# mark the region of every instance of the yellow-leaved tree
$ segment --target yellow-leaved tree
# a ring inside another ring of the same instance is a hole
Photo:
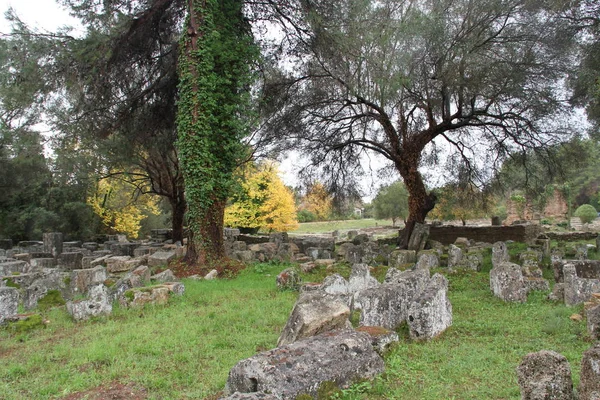
[[[319,221],[327,220],[331,216],[332,210],[333,198],[324,185],[320,182],[316,180],[307,190],[302,203],[304,209],[314,214]]]
[[[270,231],[289,231],[297,228],[296,208],[292,191],[284,185],[278,175],[277,165],[272,162],[264,162],[258,165],[252,164],[246,166],[243,171],[239,171],[241,183],[239,190],[234,194],[225,210],[225,225],[229,226],[254,230],[262,229]]]
[[[124,234],[128,237],[134,239],[138,237],[141,226],[141,221],[150,215],[157,215],[160,213],[158,205],[158,197],[140,193],[135,187],[119,177],[114,176],[107,178],[101,179],[97,184],[95,192],[88,196],[87,201],[99,217],[102,223],[109,233],[115,233]]]

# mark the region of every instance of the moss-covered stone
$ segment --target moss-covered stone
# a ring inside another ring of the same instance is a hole
[[[9,278],[5,280],[5,283],[7,287],[12,287],[18,289],[22,288],[21,287],[18,283],[15,282],[11,279]]]
[[[13,332],[18,333],[23,333],[38,329],[45,328],[46,326],[44,321],[40,314],[33,314],[22,318],[15,322],[11,322],[7,325],[7,329]]]
[[[46,310],[51,308],[65,305],[66,303],[59,290],[49,290],[44,297],[41,298],[38,302],[38,308],[41,310]]]

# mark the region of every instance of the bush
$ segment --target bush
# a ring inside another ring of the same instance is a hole
[[[591,205],[587,204],[585,204],[581,206],[575,211],[575,216],[580,218],[581,222],[584,223],[589,223],[593,221],[597,218],[598,214],[596,209]]]
[[[313,213],[311,211],[305,210],[299,210],[297,213],[297,218],[300,223],[311,222],[313,222],[317,220],[317,216]]]

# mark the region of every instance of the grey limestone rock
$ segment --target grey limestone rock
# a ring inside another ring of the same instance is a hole
[[[326,381],[333,382],[343,389],[360,379],[370,379],[384,371],[384,361],[374,350],[369,335],[350,330],[328,332],[262,353],[241,361],[230,370],[225,390],[226,394],[237,392],[247,393],[260,392],[269,393],[283,400],[294,399],[301,394],[316,396],[319,385]]]
[[[43,233],[43,247],[45,252],[50,253],[56,258],[62,253],[63,249],[63,234],[55,232],[53,233]]]
[[[521,363],[517,368],[518,382],[520,387],[522,400],[546,400],[550,399],[561,400],[574,400],[570,366],[566,358],[560,354],[553,351],[542,350],[538,352],[529,354],[524,357]]]
[[[440,334],[452,325],[452,307],[447,295],[448,293],[448,282],[446,278],[439,274],[435,274],[429,281],[425,289],[411,304],[408,310],[408,315],[407,319],[409,327],[409,333],[411,337],[416,340],[426,340],[434,338]]]
[[[494,267],[502,263],[511,261],[509,255],[507,246],[505,242],[500,241],[493,244],[492,251],[492,264]]]
[[[593,339],[598,340],[600,339],[600,293],[596,293],[591,296],[590,301],[585,303],[584,311],[587,323],[587,328],[588,332]]]
[[[555,301],[559,301],[564,302],[564,283],[555,283],[550,294],[547,296],[548,300]]]
[[[494,295],[507,302],[527,302],[527,288],[526,288],[520,266],[516,264],[505,262],[494,267],[490,272],[490,286]]]
[[[177,279],[173,272],[169,269],[168,269],[164,271],[155,275],[151,276],[151,280],[161,283],[164,282],[170,282],[177,281]]]
[[[276,279],[276,284],[279,290],[289,290],[298,291],[302,283],[302,280],[298,271],[296,268],[287,268],[279,273]]]
[[[153,267],[168,266],[169,261],[173,260],[176,256],[176,251],[158,251],[148,256],[148,266]]]
[[[82,269],[82,264],[83,254],[79,252],[64,252],[59,255],[58,260],[58,266],[63,269],[67,270]]]
[[[295,305],[277,343],[278,347],[286,345],[307,337],[314,336],[324,332],[347,327],[349,326],[350,309],[345,302],[336,296],[325,293],[321,291],[311,291],[302,293]]]
[[[326,277],[323,281],[321,286],[321,290],[327,293],[337,295],[346,295],[350,293],[349,289],[349,285],[345,278],[338,274],[334,274]]]
[[[141,264],[137,261],[131,262],[132,260],[130,256],[114,256],[105,260],[108,273],[114,273],[127,272]]]
[[[566,306],[571,306],[585,302],[594,293],[600,292],[600,279],[596,279],[578,278],[576,268],[573,264],[567,264],[563,266],[564,284],[564,297]]]
[[[241,393],[237,392],[233,394],[225,397],[220,397],[219,400],[279,400],[278,397],[274,396],[270,394],[260,392],[248,393]]]
[[[463,251],[460,247],[453,245],[455,244],[450,244],[448,247],[448,268],[453,268],[457,267],[461,265],[463,261]]]
[[[70,284],[72,293],[75,294],[77,293],[82,294],[86,292],[88,286],[95,284],[102,283],[106,280],[108,276],[105,268],[101,266],[97,266],[97,267],[89,269],[85,269],[75,270],[71,271],[70,276]]]
[[[351,272],[349,279],[348,288],[350,293],[356,292],[360,290],[367,289],[372,287],[376,287],[380,284],[375,278],[370,275],[370,270],[368,264],[353,264]]]
[[[406,320],[408,307],[410,300],[404,284],[387,284],[382,284],[376,287],[363,290],[355,293],[353,299],[352,306],[352,310],[360,310],[360,316],[359,325],[364,326],[378,326],[393,330],[400,326]]]
[[[8,260],[10,261],[0,261],[0,276],[7,276],[19,273],[26,273],[29,267],[28,263],[24,261]]]
[[[417,263],[415,269],[430,269],[439,267],[440,263],[439,257],[436,252],[427,251],[429,252],[422,252],[419,254]]]
[[[390,253],[389,257],[388,262],[389,267],[393,268],[397,268],[403,265],[415,263],[417,260],[417,255],[416,251],[412,250],[395,250]]]
[[[597,343],[593,346],[584,352],[582,359],[580,378],[579,396],[579,400],[600,400],[600,343]]]
[[[2,324],[6,318],[10,317],[17,314],[18,305],[19,301],[19,294],[17,289],[12,287],[0,287],[0,324]]]
[[[212,269],[204,278],[206,280],[213,280],[217,278],[218,276],[218,272],[216,269]]]
[[[100,284],[93,285],[88,288],[88,298],[84,300],[67,302],[67,312],[77,321],[88,319],[93,316],[108,314],[112,313],[112,299],[106,286],[100,283]]]
[[[410,250],[420,251],[424,249],[430,234],[430,228],[428,225],[417,223],[415,223],[413,231],[409,239],[407,248]]]

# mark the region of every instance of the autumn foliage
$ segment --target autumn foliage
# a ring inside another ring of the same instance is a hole
[[[239,189],[230,200],[229,204],[225,210],[225,226],[249,228],[258,228],[269,231],[289,231],[297,228],[296,209],[293,194],[283,183],[279,177],[277,166],[269,161],[261,164],[247,166],[240,173],[241,181]]]

